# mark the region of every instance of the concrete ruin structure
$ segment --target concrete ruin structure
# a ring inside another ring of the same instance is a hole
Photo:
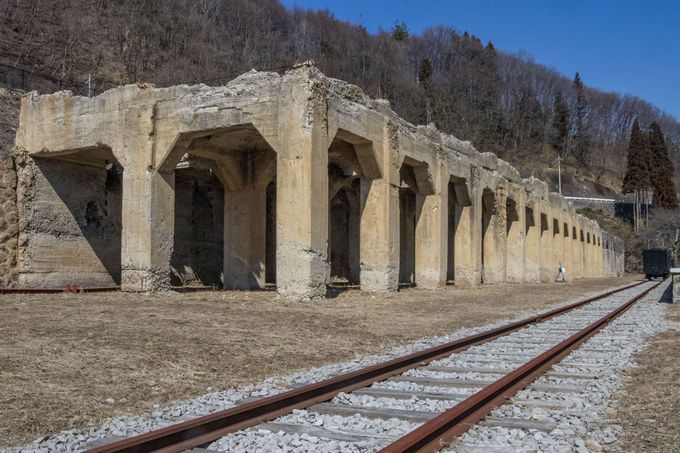
[[[553,282],[560,262],[570,278],[623,275],[623,244],[596,223],[578,214],[570,203],[537,178],[522,179],[517,169],[490,153],[479,153],[469,143],[440,132],[432,126],[415,126],[397,117],[387,101],[370,99],[357,87],[325,76],[311,64],[301,64],[283,74],[251,71],[218,88],[204,85],[158,88],[148,85],[126,85],[87,99],[64,92],[47,95],[29,94],[23,97],[15,150],[19,228],[16,276],[19,287],[108,286],[119,283],[124,291],[160,290],[176,285],[220,285],[227,289],[252,290],[275,284],[280,295],[291,298],[325,297],[330,282],[348,282],[371,292],[395,291],[401,283],[426,288],[500,282]]]

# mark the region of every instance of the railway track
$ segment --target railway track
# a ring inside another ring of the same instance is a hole
[[[531,384],[534,390],[546,395],[574,392],[580,388],[575,382],[592,374],[594,364],[572,362],[571,367],[559,372],[549,369],[655,288],[657,284],[643,282],[630,285],[533,317],[389,361],[290,390],[280,394],[244,403],[235,407],[136,436],[115,441],[89,450],[93,453],[158,451],[175,452],[188,450],[209,451],[373,451],[379,449],[384,452],[421,451],[436,451],[482,420],[483,424],[536,430],[547,429],[535,420],[508,416],[486,417],[490,412],[542,375],[554,378],[555,383]],[[546,401],[523,401],[522,405],[546,407]]]

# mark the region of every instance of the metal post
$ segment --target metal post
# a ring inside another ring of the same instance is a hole
[[[558,169],[558,191],[560,195],[562,194],[561,179],[561,160],[562,160],[560,156],[559,155],[557,159]]]

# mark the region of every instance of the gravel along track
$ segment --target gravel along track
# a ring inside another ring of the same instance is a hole
[[[372,451],[388,444],[540,353],[649,287],[643,284],[562,315],[453,355],[352,393],[341,393],[331,401],[289,414],[267,423],[228,435],[209,445],[206,449],[218,451],[280,451],[285,452],[322,451]],[[597,431],[592,427],[607,407],[607,398],[618,382],[616,369],[630,365],[632,354],[642,347],[643,339],[666,328],[662,320],[664,305],[655,303],[667,285],[663,284],[529,387],[518,394],[512,402],[495,409],[488,419],[473,428],[451,445],[452,451],[584,451],[589,445],[595,449],[616,439],[617,429],[598,423]],[[31,444],[6,450],[10,452],[49,451],[81,451],[98,443],[145,432],[237,405],[249,399],[273,395],[305,383],[313,382],[506,324],[508,320],[476,328],[459,330],[450,335],[426,339],[395,349],[389,355],[361,357],[351,362],[335,364],[282,377],[271,378],[254,388],[230,389],[156,409],[146,417],[119,417],[98,428],[68,431],[38,439]],[[515,320],[527,318],[526,313]]]
[[[611,296],[539,324],[532,325],[494,340],[351,393],[341,393],[331,401],[289,414],[274,421],[228,435],[209,445],[208,450],[239,452],[262,451],[366,452],[383,447],[524,363],[597,320],[653,284],[648,283]],[[616,430],[605,425],[592,432],[590,427],[607,408],[607,400],[618,381],[617,369],[630,365],[632,356],[643,344],[643,339],[664,328],[662,320],[664,305],[656,303],[668,284],[663,284],[517,395],[512,401],[496,409],[483,421],[455,441],[448,451],[502,451],[601,451],[602,445],[616,441]]]

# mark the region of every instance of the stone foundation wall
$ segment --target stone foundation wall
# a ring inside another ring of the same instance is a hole
[[[5,157],[0,159],[0,286],[11,286],[16,283],[17,273],[18,222],[17,208],[16,203],[16,192],[17,178],[16,171],[14,167],[14,160],[10,157]]]

